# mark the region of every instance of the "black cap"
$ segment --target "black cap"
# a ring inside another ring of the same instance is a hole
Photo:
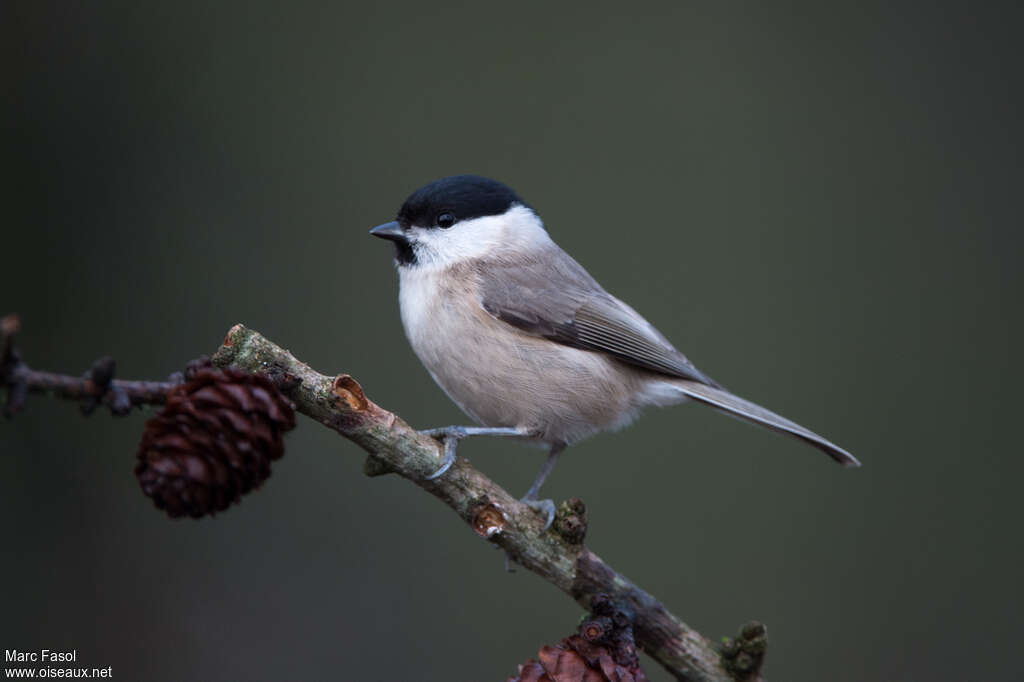
[[[452,215],[457,222],[485,216],[502,215],[514,204],[525,204],[512,189],[500,182],[476,175],[456,175],[434,181],[415,191],[403,204],[398,214],[398,221],[405,226],[431,227],[436,225],[439,216],[447,213]]]

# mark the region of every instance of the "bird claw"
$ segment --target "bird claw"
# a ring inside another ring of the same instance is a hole
[[[555,517],[556,509],[553,500],[549,499],[537,500],[536,499],[522,498],[521,502],[526,505],[545,516],[546,522],[542,532],[546,532],[552,525]]]
[[[459,440],[468,435],[466,427],[454,426],[448,426],[446,427],[433,428],[419,431],[420,434],[429,436],[444,442],[450,439]]]
[[[443,459],[439,468],[434,472],[424,478],[424,480],[431,481],[440,477],[446,473],[456,461],[456,451],[458,440],[465,435],[451,433],[460,427],[447,427],[449,428],[432,429],[419,432],[430,436],[440,441],[444,446]]]
[[[546,520],[545,525],[541,532],[545,532],[552,526],[556,512],[556,508],[553,500],[549,499],[538,500],[527,497],[523,497],[520,501],[534,510],[544,515]],[[509,573],[515,573],[516,571],[513,565],[514,560],[511,554],[506,550],[504,559],[505,567],[505,571]],[[497,544],[494,548],[498,549]]]
[[[444,444],[443,462],[438,470],[426,477],[425,480],[433,480],[445,474],[455,462],[458,441],[469,436],[487,435],[496,436],[516,436],[521,437],[530,435],[526,431],[512,427],[501,427],[447,426],[419,431],[420,434],[432,437]]]

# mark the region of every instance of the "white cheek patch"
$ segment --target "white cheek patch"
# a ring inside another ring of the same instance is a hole
[[[501,215],[483,217],[458,222],[449,229],[413,227],[411,237],[417,260],[416,267],[431,268],[441,268],[490,255],[502,250],[538,247],[551,241],[540,220],[530,208],[517,204]]]

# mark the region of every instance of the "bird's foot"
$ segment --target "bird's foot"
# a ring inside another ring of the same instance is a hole
[[[545,517],[545,525],[542,532],[546,532],[552,525],[556,514],[556,508],[552,499],[544,499],[540,500],[529,498],[524,498],[520,501],[536,511]]]
[[[545,525],[541,532],[545,532],[552,526],[556,512],[556,508],[553,500],[549,499],[540,500],[524,497],[520,501],[541,514],[545,517]],[[506,572],[515,574],[514,561],[510,553],[506,550],[504,560]],[[498,549],[497,544],[494,548]]]
[[[427,476],[424,480],[433,480],[445,474],[455,462],[458,441],[466,437],[480,435],[505,436],[523,436],[528,434],[521,429],[512,427],[484,427],[462,426],[449,426],[424,430],[418,433],[432,437],[441,442],[444,446],[442,465],[433,473]]]
[[[430,431],[443,431],[440,429],[431,429],[433,430],[420,432],[432,436],[441,442],[444,447],[442,462],[438,469],[430,475],[426,476],[424,480],[434,480],[445,474],[456,461],[456,450],[459,437],[452,434],[440,434],[430,433]]]

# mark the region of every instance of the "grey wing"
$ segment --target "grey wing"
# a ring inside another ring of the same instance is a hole
[[[577,263],[562,251],[546,257],[514,265],[482,264],[482,305],[492,316],[528,333],[581,349],[606,353],[624,362],[683,381],[676,382],[682,392],[694,399],[750,422],[799,438],[823,451],[845,466],[859,466],[859,462],[848,452],[813,432],[760,406],[731,394],[698,370],[652,326],[629,306],[610,295]]]
[[[623,362],[668,376],[686,379],[710,386],[719,385],[701,372],[661,334],[632,308],[609,294],[573,259],[559,249],[537,260],[514,265],[484,264],[481,302],[485,310],[493,316],[528,333],[580,349],[605,353]]]

